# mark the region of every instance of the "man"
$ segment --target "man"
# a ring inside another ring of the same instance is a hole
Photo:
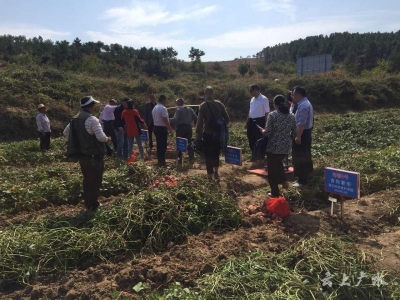
[[[219,169],[219,158],[221,150],[221,143],[219,138],[215,138],[218,129],[212,128],[212,123],[210,122],[212,118],[225,120],[226,125],[229,121],[229,116],[224,105],[219,101],[214,99],[214,92],[212,86],[205,87],[204,95],[205,101],[200,105],[198,118],[196,126],[196,138],[199,139],[203,138],[204,144],[204,153],[208,178],[211,182],[213,178],[218,181],[219,177],[218,171]]]
[[[204,101],[204,97],[199,97],[198,101],[198,105],[200,106]],[[200,107],[196,107],[195,112],[195,113],[197,117],[199,113],[199,108]]]
[[[39,113],[36,117],[37,129],[39,133],[40,143],[40,150],[41,150],[43,154],[45,151],[49,150],[50,144],[51,135],[50,122],[46,114],[46,107],[44,104],[40,104],[39,103],[38,108]]]
[[[83,177],[83,194],[86,210],[96,210],[100,205],[98,198],[101,185],[104,168],[104,159],[105,147],[104,143],[108,143],[111,139],[106,136],[102,129],[99,121],[96,117],[92,115],[95,105],[98,101],[91,96],[87,96],[80,99],[81,111],[71,121],[66,127],[63,133],[65,137],[68,137],[68,146],[67,155],[78,157]]]
[[[170,123],[176,125],[176,137],[186,138],[190,142],[192,138],[192,123],[197,121],[197,117],[192,108],[184,106],[184,101],[181,97],[176,100],[177,108],[175,114],[173,118],[169,119]],[[194,159],[194,150],[188,150],[189,158],[190,163],[193,163]],[[182,159],[182,152],[178,151],[178,163],[180,163]]]
[[[155,97],[152,93],[150,96],[149,94],[149,102],[144,105],[143,114],[143,118],[148,128],[149,138],[149,145],[150,151],[152,150],[153,146],[153,141],[154,123],[152,113],[152,111],[156,105],[156,101]]]
[[[313,164],[311,155],[312,133],[314,117],[314,113],[313,108],[310,102],[307,98],[307,91],[302,87],[296,86],[292,92],[292,98],[294,103],[297,104],[297,109],[295,115],[297,130],[297,135],[293,143],[292,150],[292,154],[294,169],[294,176],[298,178],[296,182],[292,185],[295,187],[301,187],[306,185],[310,175],[313,171]]]
[[[160,95],[158,100],[158,104],[154,108],[152,111],[152,116],[154,124],[154,133],[156,137],[157,147],[157,158],[159,167],[166,167],[165,153],[166,155],[167,144],[168,130],[171,135],[174,134],[170,125],[168,112],[165,105],[167,99],[165,95]]]
[[[260,130],[257,125],[263,128],[265,128],[266,121],[268,114],[270,110],[268,98],[260,93],[260,88],[258,85],[254,84],[250,86],[250,93],[253,97],[250,102],[250,108],[249,112],[248,119],[245,125],[245,129],[247,130],[247,135],[251,151],[253,152],[255,144],[258,139],[262,138],[262,133],[261,135]]]
[[[114,128],[114,112],[116,108],[117,103],[115,99],[110,99],[108,104],[104,107],[99,119],[103,123],[104,131],[107,136],[111,138],[113,146],[114,146],[114,150],[117,151],[117,139],[116,134]]]
[[[129,160],[128,159],[128,143],[126,133],[124,129],[125,125],[124,121],[122,120],[121,115],[124,109],[128,108],[128,102],[130,99],[126,97],[127,98],[123,98],[121,104],[116,107],[114,111],[114,128],[116,132],[117,136],[117,156],[121,159]]]

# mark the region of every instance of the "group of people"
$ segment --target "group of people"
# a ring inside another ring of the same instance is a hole
[[[217,120],[222,120],[226,126],[230,121],[225,105],[214,98],[214,89],[209,86],[204,89],[204,96],[196,114],[191,107],[186,106],[183,98],[176,99],[177,108],[174,117],[170,119],[166,106],[167,96],[159,95],[157,103],[154,95],[150,95],[149,100],[143,107],[143,119],[131,98],[123,98],[120,105],[112,98],[104,108],[98,120],[93,114],[94,108],[99,102],[91,96],[83,97],[80,101],[81,110],[66,127],[63,133],[68,140],[67,156],[78,158],[83,176],[83,196],[87,210],[96,210],[99,206],[98,198],[104,169],[104,156],[111,143],[119,158],[126,159],[132,154],[134,139],[137,143],[141,160],[145,160],[141,136],[141,127],[149,131],[149,146],[151,151],[154,145],[152,135],[156,137],[157,158],[158,166],[163,167],[167,165],[165,157],[168,141],[168,134],[173,135],[173,125],[176,129],[176,136],[192,140],[192,125],[195,124],[195,140],[202,142],[208,180],[219,180],[219,160],[222,149]],[[295,176],[297,180],[293,186],[300,187],[306,185],[313,168],[311,156],[311,134],[313,126],[313,107],[308,99],[306,89],[297,86],[287,96],[277,95],[273,100],[274,111],[270,112],[269,99],[261,94],[259,85],[251,85],[250,90],[251,98],[249,113],[245,126],[250,148],[253,152],[258,140],[266,139],[266,153],[268,169],[268,179],[271,189],[270,197],[280,196],[279,184],[288,187],[283,162],[291,149]],[[50,123],[46,113],[46,107],[42,104],[38,106],[39,113],[36,118],[40,139],[40,149],[46,152],[50,143]],[[188,151],[190,162],[194,161],[194,153],[192,149]],[[182,153],[178,153],[178,159],[182,159]]]
[[[286,96],[280,95],[275,96],[273,100],[274,111],[270,113],[269,100],[265,96],[260,93],[260,89],[258,85],[252,85],[249,90],[253,97],[250,102],[250,106],[248,119],[245,125],[250,148],[252,152],[256,151],[256,144],[261,141],[264,143],[267,158],[268,174],[268,179],[271,189],[270,197],[279,197],[280,193],[279,188],[279,183],[286,189],[289,185],[287,180],[283,162],[291,150],[294,173],[294,177],[298,179],[293,183],[293,187],[302,187],[307,185],[309,177],[313,170],[313,165],[311,153],[312,133],[314,118],[314,113],[312,105],[307,98],[307,91],[303,87],[297,86],[290,92]]]

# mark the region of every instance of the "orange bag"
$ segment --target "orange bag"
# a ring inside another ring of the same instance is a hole
[[[290,209],[289,204],[286,200],[285,197],[278,197],[276,198],[271,198],[266,200],[266,205],[267,209],[270,213],[275,214],[279,217],[283,218],[288,216],[290,213]]]

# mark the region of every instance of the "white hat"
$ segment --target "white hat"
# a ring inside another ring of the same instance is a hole
[[[93,102],[99,104],[97,103],[101,103],[100,102],[96,100],[91,96],[87,96],[82,98],[81,97],[80,104],[81,102],[81,107],[86,106]]]
[[[38,109],[44,108],[47,107],[43,104],[39,104],[37,108]]]

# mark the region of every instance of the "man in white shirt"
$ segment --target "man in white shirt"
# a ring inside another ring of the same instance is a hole
[[[252,152],[253,152],[255,144],[258,139],[262,138],[262,135],[258,126],[265,128],[266,121],[268,114],[270,110],[268,98],[260,93],[260,89],[258,85],[255,84],[250,86],[250,92],[253,97],[250,102],[250,108],[247,123],[246,121],[245,129],[247,129],[247,136],[249,141],[249,145]]]
[[[104,133],[111,138],[113,146],[114,146],[114,150],[117,151],[117,139],[116,134],[114,128],[114,112],[117,106],[117,104],[116,100],[112,99],[110,99],[108,104],[104,107],[99,119],[103,123]]]
[[[76,115],[66,127],[63,132],[64,136],[68,138],[67,157],[78,157],[83,177],[83,196],[87,210],[96,210],[100,205],[98,198],[102,182],[102,178],[104,170],[104,161],[105,147],[104,143],[108,143],[111,139],[105,135],[98,119],[92,115],[95,104],[100,103],[91,96],[87,96],[80,100],[82,110]]]
[[[157,147],[157,158],[159,167],[165,167],[166,165],[165,157],[167,146],[168,130],[171,135],[174,134],[170,125],[168,112],[165,106],[166,100],[167,100],[165,95],[160,95],[157,104],[152,111],[152,115],[154,124],[154,133],[156,137]]]
[[[40,150],[43,152],[49,150],[50,144],[51,135],[50,122],[46,114],[46,106],[43,104],[39,104],[38,107],[39,113],[36,117],[37,129],[39,133],[40,143]]]

